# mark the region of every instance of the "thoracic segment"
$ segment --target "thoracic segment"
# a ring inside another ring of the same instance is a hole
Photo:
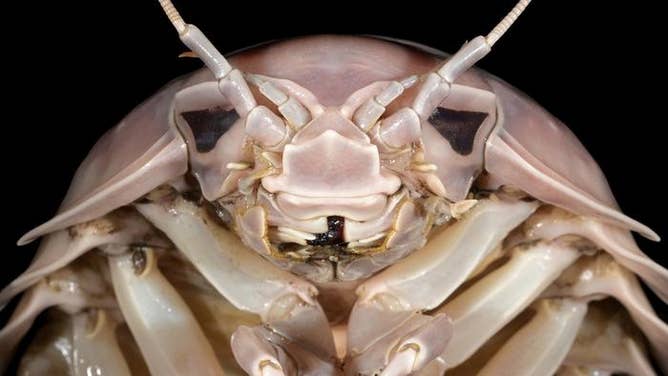
[[[608,253],[583,231],[572,231],[569,222],[587,220],[551,208],[504,191],[478,196],[464,212],[443,222],[443,213],[433,213],[433,219],[419,221],[417,217],[440,205],[403,196],[397,201],[389,230],[369,244],[388,244],[418,226],[421,235],[429,225],[440,224],[427,245],[391,267],[368,280],[358,279],[338,290],[328,279],[314,280],[314,285],[271,265],[269,254],[253,255],[225,226],[236,226],[231,217],[226,224],[204,200],[190,201],[173,189],[161,189],[134,206],[150,223],[137,238],[136,226],[145,220],[126,208],[100,221],[68,231],[69,240],[58,233],[51,235],[62,247],[62,255],[75,250],[78,260],[54,272],[35,277],[0,294],[6,297],[25,287],[30,287],[9,323],[0,332],[3,367],[38,313],[53,306],[66,315],[57,315],[31,345],[20,365],[20,373],[42,371],[76,374],[85,369],[107,374],[176,373],[196,368],[205,374],[240,374],[233,356],[249,374],[393,374],[402,375],[418,371],[418,375],[458,374],[575,374],[591,369],[653,376],[642,337],[649,340],[649,347],[662,367],[668,342],[668,326],[659,320],[644,298],[635,275],[616,260],[617,252]],[[257,233],[265,235],[267,245],[275,248],[276,230],[283,233],[280,238],[304,238],[302,247],[321,248],[321,253],[306,251],[302,262],[285,250],[273,249],[284,256],[277,265],[290,257],[293,269],[319,258],[345,266],[343,253],[353,260],[375,260],[345,243],[344,219],[325,218],[327,232],[313,233],[287,228],[262,230],[270,209],[256,212],[264,222],[246,224]],[[338,359],[326,315],[347,327],[346,359]],[[346,298],[361,281],[358,300]],[[381,258],[391,252],[390,247],[373,253]],[[127,352],[133,347],[140,349],[141,358]],[[119,212],[134,220],[118,222]],[[53,241],[45,241],[43,248],[53,247]],[[93,244],[93,252],[80,244]],[[315,300],[320,287],[324,296]],[[69,351],[54,351],[66,345]],[[432,285],[432,291],[419,288]]]

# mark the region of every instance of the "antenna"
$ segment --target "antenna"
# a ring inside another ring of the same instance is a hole
[[[227,98],[233,105],[239,116],[246,116],[257,104],[241,72],[237,69],[233,68],[225,58],[196,26],[186,23],[181,16],[170,0],[159,0],[160,4],[170,21],[176,29],[182,42],[196,55],[200,58],[211,71],[218,82],[218,88],[221,94]]]
[[[438,70],[438,74],[451,84],[461,75],[490,52],[491,48],[510,27],[524,10],[531,0],[520,0],[515,6],[490,33],[486,37],[478,36],[466,44],[456,53]]]
[[[532,0],[520,0],[509,13],[505,16],[503,20],[497,24],[495,28],[487,35],[486,40],[489,46],[492,47],[503,35],[512,25],[522,13]]]
[[[186,23],[170,0],[159,0],[160,4],[170,21],[176,29],[182,42],[194,52],[215,75],[216,79],[220,80],[228,75],[232,70],[232,68],[225,58],[196,26]]]
[[[532,0],[520,0],[513,8],[494,28],[486,37],[478,36],[467,43],[462,47],[453,55],[435,72],[430,74],[427,78],[419,92],[414,100],[413,107],[421,117],[428,117],[437,105],[448,96],[450,86],[456,79],[489,53],[492,47],[503,35],[517,19]]]
[[[158,0],[165,13],[170,21],[176,29],[179,34],[180,35],[185,33],[187,26],[186,24],[180,15],[178,11],[170,0]]]

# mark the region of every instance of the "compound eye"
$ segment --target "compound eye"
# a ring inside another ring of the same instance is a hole
[[[437,107],[427,120],[448,142],[454,151],[461,155],[468,155],[472,152],[476,135],[481,126],[489,114],[484,112],[456,110],[442,107]]]
[[[205,153],[211,151],[215,146],[217,142],[234,124],[240,118],[237,112],[233,109],[226,110],[220,107],[215,107],[210,109],[183,112],[181,115],[191,130],[195,143],[196,150],[200,153]]]
[[[212,201],[219,198],[235,189],[236,180],[240,175],[231,173],[227,167],[229,163],[243,161],[245,157],[243,147],[245,141],[244,128],[244,117],[247,112],[237,106],[221,92],[218,82],[208,81],[184,88],[175,94],[173,105],[174,121],[187,146],[191,171],[198,181],[203,195],[207,200]]]

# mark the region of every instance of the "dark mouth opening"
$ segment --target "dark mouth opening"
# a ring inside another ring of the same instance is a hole
[[[327,219],[328,230],[324,233],[314,234],[317,238],[307,241],[307,245],[318,246],[337,246],[345,248],[347,244],[344,239],[344,234],[345,218],[340,216],[329,216]]]

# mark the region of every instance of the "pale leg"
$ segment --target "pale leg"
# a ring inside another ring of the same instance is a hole
[[[156,264],[154,251],[149,249],[141,249],[108,258],[114,290],[123,315],[133,334],[152,373],[158,375],[181,375],[185,374],[210,375],[222,375],[223,371],[218,362],[211,347],[190,310],[176,291],[160,272]]]
[[[317,291],[311,284],[289,273],[279,269],[243,245],[236,235],[217,224],[204,209],[180,198],[167,203],[141,204],[137,205],[138,210],[157,227],[162,230],[210,283],[228,300],[238,308],[257,314],[279,335],[298,344],[304,350],[327,362],[336,362],[336,353],[330,328],[326,316],[315,299]],[[274,356],[257,349],[260,353],[254,357],[244,357],[244,359],[264,359],[270,362],[275,362]],[[256,369],[253,364],[240,364],[246,369]]]
[[[461,219],[433,237],[426,246],[362,284],[357,290],[359,297],[350,317],[348,329],[348,371],[351,375],[361,370],[356,368],[363,364],[366,373],[386,368],[389,357],[377,354],[391,354],[393,342],[400,338],[394,336],[394,330],[406,324],[406,320],[415,320],[427,324],[419,312],[437,307],[474,272],[476,268],[501,242],[511,230],[523,222],[539,205],[534,202],[528,202],[494,195],[488,199],[482,200]],[[426,354],[438,353],[435,349],[446,345],[448,325],[442,320],[436,320],[423,327],[424,331],[443,330],[441,338],[431,337],[431,343],[422,343],[420,359]],[[387,343],[390,347],[380,350],[381,343]],[[418,370],[421,363],[415,363]]]

